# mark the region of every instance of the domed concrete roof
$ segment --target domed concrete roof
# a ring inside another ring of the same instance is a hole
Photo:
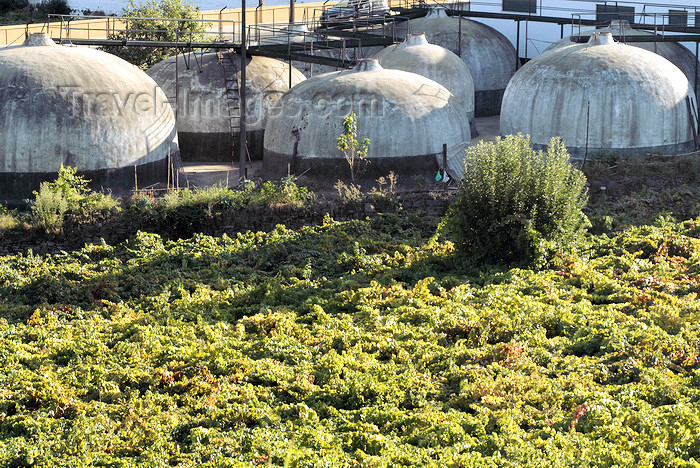
[[[463,172],[464,151],[470,142],[469,124],[463,113],[453,103],[453,95],[441,85],[420,75],[399,70],[383,69],[375,59],[362,59],[353,70],[330,73],[311,78],[293,88],[282,97],[268,118],[263,169],[267,177],[279,177],[287,174],[288,166],[294,174],[305,173],[326,178],[344,178],[350,173],[343,155],[338,149],[336,139],[343,132],[342,121],[353,110],[357,116],[357,138],[370,138],[368,176],[386,175],[389,171],[413,175],[435,175],[444,143],[448,148],[448,169],[458,176]]]
[[[610,33],[595,33],[588,43],[548,51],[530,61],[514,75],[504,95],[500,126],[501,134],[530,134],[532,143],[541,147],[545,147],[553,136],[560,136],[572,155],[581,156],[586,152],[595,153],[614,151],[618,153],[641,153],[655,151],[675,153],[694,149],[692,126],[696,124],[688,112],[688,99],[691,106],[695,106],[695,96],[684,74],[670,62],[662,57],[639,48],[614,42]]]
[[[31,191],[37,189],[41,180],[53,180],[61,164],[74,167],[92,179],[95,185],[119,189],[134,188],[134,166],[138,166],[139,185],[144,186],[166,179],[168,158],[176,155],[178,148],[174,116],[166,97],[154,81],[136,67],[113,55],[89,48],[58,46],[45,34],[31,34],[22,46],[0,49],[0,180],[0,199],[14,200],[31,197]]]
[[[425,33],[428,41],[446,48],[460,56],[470,70],[474,82],[475,92],[475,109],[477,117],[482,116],[497,115],[500,111],[502,95],[516,68],[516,51],[508,39],[494,28],[478,22],[461,18],[461,48],[460,44],[460,17],[449,17],[443,7],[432,8],[425,17],[413,19],[397,27],[397,34],[400,38],[407,33]]]
[[[693,53],[681,44],[673,42],[653,42],[629,42],[628,45],[640,48],[660,55],[670,61],[685,73],[691,86],[695,86],[695,73],[698,60]],[[653,32],[631,28],[628,22],[624,20],[613,20],[609,26],[601,29],[585,30],[566,37],[550,45],[545,51],[578,44],[570,39],[574,37],[580,36],[584,38],[589,38],[594,32],[610,32],[616,36],[625,36],[629,35],[642,36],[653,36]],[[700,78],[695,91],[697,97],[700,88]]]
[[[377,59],[384,68],[403,70],[424,76],[444,86],[454,95],[456,105],[465,111],[470,122],[473,137],[478,136],[474,122],[474,83],[470,72],[466,64],[455,54],[442,46],[428,43],[424,33],[407,35],[405,41],[399,44],[388,47],[374,54],[373,58]]]

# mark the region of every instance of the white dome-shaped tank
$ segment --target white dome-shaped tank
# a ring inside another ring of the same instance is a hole
[[[592,36],[588,43],[545,52],[529,62],[514,75],[504,95],[499,131],[504,135],[521,133],[531,135],[532,145],[543,149],[555,135],[561,137],[573,157],[593,156],[613,152],[620,154],[636,154],[654,152],[676,153],[694,150],[693,125],[697,125],[687,108],[695,105],[695,96],[684,74],[669,61],[660,56],[641,49],[614,42],[610,33],[597,33]]]
[[[397,25],[397,37],[402,37],[408,33],[425,33],[427,39],[430,43],[439,45],[459,55],[470,70],[474,82],[475,94],[475,112],[477,117],[499,115],[503,93],[516,68],[516,51],[508,39],[498,31],[484,24],[463,18],[448,16],[444,8],[431,8],[425,17],[413,19]],[[461,23],[461,47],[460,44],[460,21]]]
[[[175,56],[159,62],[146,71],[160,86],[168,97],[173,108],[177,97],[177,125],[182,159],[190,161],[231,161],[238,153],[240,138],[238,112],[235,106],[232,111],[234,130],[231,135],[232,121],[228,113],[226,72],[215,50],[202,53],[179,55],[176,67]],[[266,124],[267,112],[290,87],[290,69],[286,63],[276,59],[256,56],[247,58],[246,77],[246,99],[247,103],[246,138],[249,153],[252,159],[262,159],[263,136]],[[223,58],[230,75],[240,83],[241,56],[223,49]],[[292,66],[291,87],[306,78]],[[237,101],[237,92],[228,93]]]
[[[691,86],[695,86],[695,81],[696,65],[698,65],[698,60],[693,53],[681,44],[674,42],[651,42],[629,42],[628,45],[644,49],[658,54],[670,61],[686,75]],[[547,51],[578,44],[570,39],[579,36],[588,40],[592,34],[598,32],[610,32],[616,36],[655,36],[652,32],[631,28],[628,22],[624,20],[613,20],[608,27],[598,29],[581,31],[573,34],[551,44],[545,51]],[[700,77],[695,92],[697,97],[700,90]]]
[[[351,175],[342,151],[338,151],[336,138],[343,132],[343,118],[353,110],[357,117],[357,139],[369,138],[371,142],[368,154],[369,163],[365,176],[372,178],[386,175],[391,171],[404,176],[434,175],[441,160],[443,143],[448,147],[448,171],[458,177],[462,175],[465,150],[470,142],[469,124],[463,113],[453,103],[451,93],[441,85],[420,75],[399,70],[383,69],[375,59],[361,59],[355,69],[325,74],[311,78],[293,88],[279,100],[273,112],[269,115],[264,147],[263,173],[268,179],[287,175],[288,168],[294,174],[304,174],[332,181]]]
[[[444,86],[454,95],[455,104],[459,109],[463,109],[469,119],[472,137],[478,136],[475,123],[474,84],[471,74],[467,66],[457,55],[445,48],[428,42],[424,33],[407,35],[403,43],[387,47],[373,55],[384,68],[403,70],[424,76]]]
[[[134,188],[136,168],[139,187],[167,181],[168,159],[177,157],[178,147],[174,116],[166,97],[154,81],[136,67],[113,55],[89,48],[58,46],[44,33],[29,35],[24,45],[0,49],[0,201],[16,204],[32,196],[32,191],[38,189],[42,181],[54,179],[61,165],[75,167],[79,173],[92,180],[91,186],[109,188],[117,192]]]

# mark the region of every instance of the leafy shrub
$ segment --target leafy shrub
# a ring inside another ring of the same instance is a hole
[[[8,211],[3,205],[0,205],[0,231],[10,230],[13,229],[19,225],[19,221],[13,212]]]
[[[199,9],[190,2],[181,0],[159,0],[146,1],[138,4],[131,0],[128,7],[122,9],[122,16],[137,19],[129,20],[128,25],[129,30],[128,37],[122,32],[110,36],[111,39],[174,41],[177,39],[189,41],[199,41],[204,40],[204,32],[208,23],[189,21],[182,22],[165,20],[165,18],[174,19],[196,20],[200,19]],[[103,49],[135,65],[145,69],[166,58],[175,55],[175,49],[163,47],[142,47],[108,46]]]
[[[251,180],[239,189],[232,189],[218,185],[195,190],[185,189],[171,191],[160,199],[148,199],[142,196],[131,203],[129,211],[135,219],[149,218],[153,222],[152,226],[175,235],[191,235],[211,229],[239,209],[257,206],[285,205],[302,206],[313,202],[315,195],[304,187],[297,186],[292,177],[276,182],[268,181],[256,186]]]
[[[67,0],[47,0],[41,2],[37,7],[37,11],[40,15],[47,16],[50,14],[62,14],[67,15],[71,13],[71,9],[68,4]]]
[[[313,202],[316,196],[305,187],[300,187],[296,185],[294,177],[290,176],[282,179],[276,183],[269,181],[265,182],[259,187],[258,196],[253,199],[255,203],[264,205],[273,204],[288,204],[301,205]]]
[[[63,193],[52,188],[48,182],[41,183],[39,192],[34,192],[35,198],[32,207],[32,211],[36,221],[45,228],[46,232],[58,232],[62,229],[65,216],[69,208],[69,204],[68,200]]]
[[[28,0],[0,0],[0,25],[21,24],[51,21],[58,21],[61,19],[54,17],[48,17],[49,14],[71,14],[71,9],[66,0],[48,0],[38,3],[34,2],[30,3]]]
[[[92,191],[87,187],[90,181],[76,174],[76,168],[60,166],[57,179],[52,182],[43,182],[38,192],[34,191],[35,199],[32,205],[32,212],[36,221],[45,227],[46,231],[57,232],[61,230],[67,213],[71,213],[88,217],[98,212],[115,208],[118,203],[111,196]]]
[[[367,155],[370,143],[370,138],[365,138],[360,141],[357,136],[357,115],[353,112],[343,119],[343,133],[336,138],[337,148],[342,151],[350,169],[351,179],[353,185],[357,178],[364,170],[369,162],[367,159]]]
[[[163,210],[168,211],[176,210],[186,206],[205,206],[211,211],[214,207],[227,208],[238,208],[251,205],[266,205],[283,204],[302,205],[313,202],[315,195],[306,188],[297,186],[294,177],[286,177],[277,182],[267,181],[256,187],[252,180],[239,190],[234,190],[218,185],[196,190],[183,189],[171,192],[165,195],[160,204]]]
[[[29,4],[27,0],[0,0],[0,14],[7,14],[7,13],[27,8]]]
[[[540,258],[542,241],[561,243],[573,241],[588,224],[582,209],[586,205],[585,187],[586,177],[569,163],[569,156],[561,140],[557,138],[552,139],[546,152],[536,152],[531,148],[529,137],[517,135],[487,143],[483,142],[467,150],[465,178],[461,185],[458,199],[450,209],[444,224],[453,237],[457,249],[475,260],[489,263],[532,262]]]

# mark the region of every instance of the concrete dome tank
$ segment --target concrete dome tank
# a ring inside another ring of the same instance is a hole
[[[402,37],[408,33],[425,33],[428,41],[446,48],[459,56],[469,68],[474,82],[475,92],[475,111],[477,117],[499,115],[503,93],[516,68],[516,52],[513,46],[505,36],[493,28],[481,23],[463,18],[448,16],[444,7],[431,8],[426,16],[397,25],[397,36]]]
[[[530,134],[533,146],[544,148],[552,137],[560,136],[573,157],[594,156],[601,153],[634,154],[653,152],[678,153],[695,149],[693,129],[698,124],[689,112],[689,107],[696,106],[694,94],[685,75],[669,61],[660,56],[638,48],[615,42],[610,33],[595,33],[588,42],[543,53],[526,64],[514,76],[505,92],[500,123],[500,134]]]
[[[94,188],[109,188],[117,192],[134,188],[136,167],[139,188],[167,180],[169,157],[176,158],[178,149],[174,115],[164,94],[153,80],[136,67],[113,55],[92,49],[57,45],[44,33],[30,34],[23,45],[0,49],[0,201],[21,205],[23,199],[32,198],[32,191],[38,189],[42,181],[54,180],[61,164],[74,167],[83,175],[90,179]]]
[[[400,70],[384,69],[375,59],[361,59],[354,69],[315,76],[296,86],[283,96],[269,116],[264,146],[263,172],[265,177],[276,178],[287,175],[288,168],[294,174],[306,174],[327,180],[347,179],[350,174],[348,165],[342,152],[337,149],[336,138],[343,132],[342,121],[353,110],[357,116],[357,138],[370,138],[368,158],[371,162],[364,175],[370,178],[385,176],[391,171],[404,176],[434,176],[442,157],[443,143],[448,147],[448,171],[457,177],[462,175],[465,150],[470,142],[469,123],[464,114],[453,102],[453,95],[441,85],[420,75]]]
[[[145,72],[161,86],[174,108],[177,96],[177,127],[182,158],[188,161],[230,161],[237,157],[240,139],[238,109],[232,108],[234,131],[231,135],[232,121],[229,117],[226,86],[232,87],[227,84],[226,73],[215,50],[202,53],[180,54],[177,58],[171,57],[156,64]],[[246,140],[251,159],[262,159],[263,136],[266,124],[267,112],[290,87],[290,68],[285,62],[270,58],[256,56],[247,58],[246,78],[247,124]],[[224,48],[223,58],[231,76],[240,85],[241,60],[239,55]],[[291,73],[291,87],[306,78],[292,66]],[[239,106],[237,91],[229,92]],[[178,76],[176,81],[176,67]]]
[[[424,76],[444,86],[454,95],[455,104],[459,109],[463,109],[469,119],[472,138],[477,136],[474,107],[474,82],[467,66],[457,55],[445,48],[428,42],[424,33],[407,35],[403,43],[387,47],[372,56],[377,59],[383,68],[403,70]]]
[[[695,86],[695,90],[696,97],[700,92],[700,75],[697,84],[695,83],[696,65],[699,65],[698,60],[690,50],[681,44],[673,42],[653,42],[629,42],[628,45],[644,49],[645,50],[657,53],[671,62],[685,74],[691,86]],[[630,35],[641,36],[654,36],[652,32],[632,28],[626,20],[613,20],[608,27],[599,29],[587,30],[575,33],[551,44],[545,51],[552,50],[578,44],[570,39],[573,36],[580,36],[587,39],[595,32],[610,32],[616,36],[626,36]]]

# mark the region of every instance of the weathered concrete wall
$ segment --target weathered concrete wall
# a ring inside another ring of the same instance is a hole
[[[177,129],[181,136],[182,156],[184,160],[229,161],[231,156],[230,120],[227,108],[225,73],[215,52],[179,55],[177,66]],[[268,111],[289,88],[289,66],[284,62],[274,59],[256,56],[248,59],[246,73],[247,131],[257,133],[264,132]],[[174,109],[176,100],[175,57],[171,57],[151,67],[146,73],[154,79],[164,91]],[[250,154],[257,159],[262,159],[262,145],[252,143],[249,147]],[[304,76],[292,67],[292,86],[304,80]],[[237,69],[240,70],[240,57],[233,53]],[[240,81],[240,71],[237,75]]]
[[[178,132],[178,137],[181,154],[186,155],[184,161],[215,162],[238,162],[240,153],[240,132],[236,133],[232,136],[230,132],[210,133],[202,133]],[[264,130],[246,131],[246,143],[251,160],[262,161]]]
[[[272,178],[286,175],[287,166],[279,159],[285,155],[291,164],[296,160],[307,159],[312,167],[315,160],[337,161],[339,165],[347,164],[342,153],[337,148],[336,138],[343,132],[342,119],[352,111],[356,113],[358,126],[357,137],[371,139],[368,157],[383,160],[396,171],[409,174],[415,167],[406,164],[403,158],[421,156],[434,160],[431,156],[441,152],[443,143],[449,147],[450,169],[459,173],[466,146],[470,143],[469,122],[465,113],[461,112],[451,103],[452,95],[446,88],[422,76],[399,70],[383,69],[376,60],[364,59],[355,69],[311,78],[293,88],[279,102],[270,114],[264,142],[265,150],[263,173]],[[367,172],[374,170],[371,163]]]
[[[29,193],[37,189],[43,173],[54,178],[62,163],[98,177],[100,172],[112,174],[102,179],[115,181],[121,169],[128,168],[133,181],[133,166],[153,165],[174,156],[178,151],[174,116],[163,93],[154,81],[136,67],[112,55],[88,48],[57,46],[44,34],[27,40],[37,44],[0,49],[0,173],[6,178],[20,175],[27,180]],[[0,187],[0,199],[13,200],[19,196],[5,184]]]
[[[628,152],[668,151],[673,152],[688,150],[693,137],[690,117],[687,109],[686,96],[695,104],[695,97],[684,74],[669,61],[660,56],[635,47],[609,42],[609,34],[601,33],[600,38],[588,43],[545,52],[528,63],[516,73],[505,92],[500,124],[501,134],[530,134],[532,143],[545,146],[553,136],[560,136],[573,154],[585,153],[586,145],[591,153],[622,149]]]
[[[159,183],[167,181],[169,159],[165,158],[155,162],[118,168],[95,170],[81,170],[77,173],[90,181],[89,187],[97,192],[107,188],[115,197],[129,192],[137,187],[143,188]],[[52,172],[34,172],[30,173],[0,172],[0,203],[10,207],[26,207],[24,200],[30,200],[34,198],[33,191],[38,190],[42,182],[55,180],[57,176],[57,171]],[[174,165],[174,160],[169,162]]]

